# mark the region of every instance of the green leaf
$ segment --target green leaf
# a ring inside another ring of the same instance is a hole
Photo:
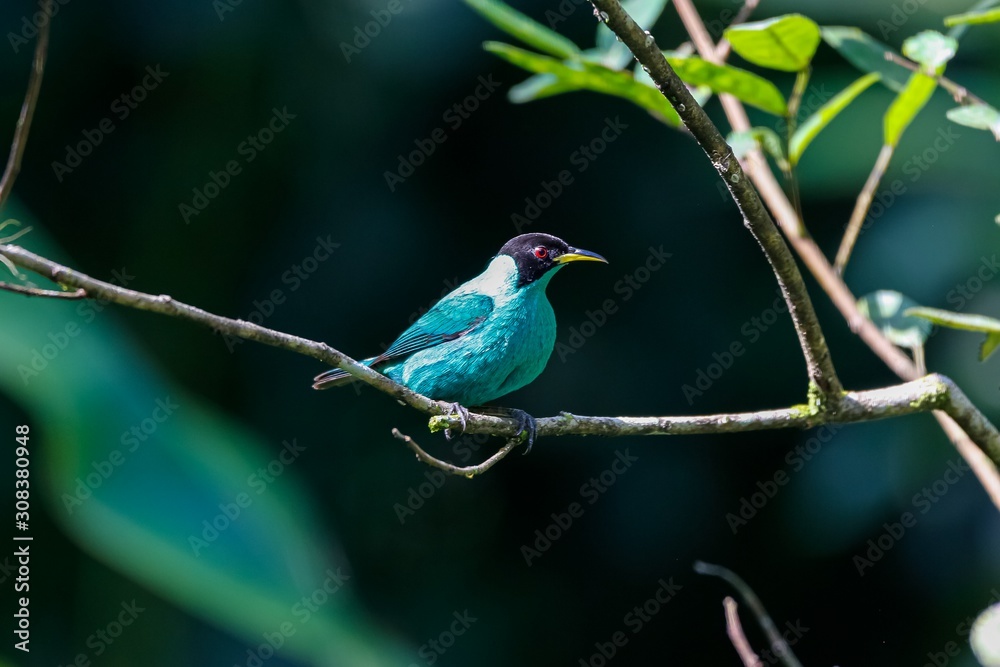
[[[523,103],[564,93],[579,90],[579,86],[569,84],[553,74],[537,74],[511,87],[508,93],[508,99],[513,103]]]
[[[906,39],[903,44],[903,52],[905,56],[920,64],[930,73],[935,72],[955,56],[959,44],[954,38],[946,36],[936,31],[927,30]]]
[[[891,342],[898,346],[912,349],[923,345],[931,331],[931,324],[924,320],[910,315],[912,309],[919,308],[913,300],[898,292],[889,290],[881,290],[869,294],[859,299],[857,303],[859,311],[876,325]]]
[[[710,88],[706,86],[696,86],[689,89],[691,93],[700,106],[704,106],[713,94]],[[635,81],[652,88],[658,91],[656,84],[645,70],[641,66],[637,64],[633,71]]]
[[[990,10],[978,12],[971,12],[945,17],[944,21],[944,25],[950,27],[958,25],[970,25],[990,23],[1000,21],[1000,8],[996,8]]]
[[[987,335],[980,348],[980,361],[985,361],[1000,345],[1000,333],[991,333]]]
[[[616,36],[604,22],[598,24],[596,37],[597,55],[596,61],[612,69],[621,70],[632,60],[632,55],[627,46],[618,40]],[[650,30],[663,11],[667,4],[668,0],[624,0],[621,4],[623,8],[636,22],[644,30]]]
[[[579,59],[580,50],[572,41],[498,0],[464,0],[468,5],[501,30],[529,45],[545,53],[564,59]]]
[[[946,112],[947,118],[953,122],[972,128],[991,131],[999,142],[1000,140],[1000,111],[991,106],[984,104],[974,104],[955,108]]]
[[[727,29],[724,34],[735,52],[749,62],[760,66],[783,71],[797,71],[807,68],[817,48],[821,35],[819,26],[811,20],[799,14],[789,14],[762,21],[742,24]]]
[[[937,86],[936,81],[931,77],[922,73],[914,72],[909,81],[890,106],[884,117],[884,140],[885,144],[893,147],[897,146],[900,139],[905,130],[930,98]]]
[[[766,127],[754,127],[747,131],[741,132],[731,132],[727,137],[727,142],[733,150],[734,154],[738,159],[742,159],[752,149],[760,147],[773,158],[783,171],[787,170],[788,164],[784,152],[781,139],[774,130]]]
[[[796,165],[806,149],[816,136],[842,111],[856,98],[880,78],[879,73],[869,73],[860,78],[840,92],[805,120],[793,135],[789,143],[789,159],[792,166]]]
[[[582,57],[586,61],[602,65],[614,70],[623,70],[633,58],[632,53],[624,43],[616,42],[605,49],[598,47],[584,51]]]
[[[585,89],[627,99],[650,112],[665,123],[675,127],[680,126],[680,120],[676,113],[659,91],[635,80],[631,72],[613,71],[602,66],[583,62],[569,64],[555,59],[499,42],[486,42],[483,48],[517,66],[537,74],[553,74],[561,84],[578,89]]]
[[[985,361],[1000,345],[1000,320],[976,314],[962,314],[934,308],[916,307],[907,309],[906,314],[921,318],[938,325],[954,329],[987,333],[986,337],[980,348],[980,361]]]
[[[829,26],[821,28],[822,38],[849,62],[863,72],[880,74],[880,82],[898,93],[904,88],[911,75],[910,70],[888,59],[885,54],[898,55],[894,50],[855,27]]]
[[[909,308],[905,314],[921,318],[940,326],[955,329],[988,333],[1000,333],[1000,320],[982,315],[972,314],[963,314],[940,309],[919,306]]]
[[[682,80],[689,85],[703,85],[709,87],[714,93],[729,93],[745,103],[781,117],[787,113],[787,105],[780,91],[770,81],[750,72],[728,65],[717,65],[694,56],[688,57],[675,57],[667,55],[667,59]]]

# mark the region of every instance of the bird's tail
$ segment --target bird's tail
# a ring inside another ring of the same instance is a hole
[[[340,369],[331,369],[320,374],[315,377],[312,387],[317,390],[322,390],[346,384],[353,379],[351,375]],[[366,365],[371,365],[374,358],[370,358],[359,362]]]

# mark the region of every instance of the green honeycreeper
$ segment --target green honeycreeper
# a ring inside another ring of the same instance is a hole
[[[558,270],[572,261],[608,261],[598,254],[570,246],[559,238],[544,233],[530,233],[517,236],[506,243],[481,274],[447,294],[396,339],[382,354],[360,361],[408,388],[435,400],[451,402],[464,423],[468,413],[464,406],[480,406],[529,384],[542,372],[553,350],[556,338],[556,318],[545,293],[546,286]],[[518,420],[521,434],[527,431],[529,451],[535,435],[535,420],[524,411],[494,407],[476,410],[495,415],[511,416]],[[332,369],[314,378],[313,389],[325,389],[349,382],[351,375],[339,369]]]

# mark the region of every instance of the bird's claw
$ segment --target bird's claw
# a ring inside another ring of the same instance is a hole
[[[449,407],[449,414],[458,414],[460,425],[460,431],[458,435],[464,434],[469,417],[469,410],[455,401]],[[454,436],[452,428],[445,429],[445,435],[446,439],[451,440]]]
[[[524,440],[526,445],[524,454],[528,454],[531,450],[537,435],[537,422],[535,418],[523,410],[511,408],[504,408],[489,406],[485,406],[475,409],[484,414],[491,414],[497,416],[506,416],[514,419],[517,425],[517,431],[515,438]],[[458,415],[460,426],[459,436],[465,432],[470,413],[468,409],[456,402],[448,406],[449,415]],[[444,434],[449,441],[456,435],[451,428],[446,428]]]
[[[528,454],[531,450],[535,440],[537,432],[537,422],[535,418],[523,410],[515,409],[511,409],[511,415],[517,422],[518,428],[517,437],[522,437],[525,433],[527,434],[526,443],[526,448],[522,455]]]

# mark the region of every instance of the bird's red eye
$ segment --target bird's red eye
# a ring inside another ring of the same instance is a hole
[[[539,246],[534,249],[534,254],[537,258],[541,259],[545,259],[548,255],[548,251],[546,247],[542,246]]]

